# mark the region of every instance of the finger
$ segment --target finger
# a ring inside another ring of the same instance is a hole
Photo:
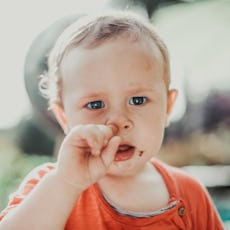
[[[100,154],[102,149],[104,145],[104,143],[103,139],[98,137],[98,135],[96,136],[92,135],[88,135],[86,140],[88,145],[90,149],[90,153],[95,156],[101,155]]]
[[[92,153],[95,157],[96,156],[100,155],[101,151],[105,144],[105,136],[103,132],[102,132],[98,126],[91,126],[87,128],[89,129],[88,130],[86,129],[84,137],[86,141],[87,144],[91,150],[91,155]]]
[[[85,149],[89,149],[92,154],[96,155],[100,154],[100,152],[104,144],[104,135],[99,128],[95,125],[77,125],[79,126],[75,126],[70,132],[67,139],[69,144],[76,148]]]
[[[102,149],[104,149],[107,145],[111,138],[117,133],[118,129],[115,125],[111,124],[107,126],[105,125],[96,125],[93,127],[95,132],[93,133],[92,131],[92,137],[90,145],[91,146],[93,151],[92,150],[93,155],[97,156],[101,153]],[[89,139],[90,141],[90,137],[89,135]],[[93,135],[94,133],[95,135],[95,136]]]
[[[114,160],[115,155],[120,144],[122,140],[121,137],[117,136],[115,136],[111,138],[106,148],[102,151],[101,156],[102,159],[106,168],[110,167],[109,166]]]
[[[104,125],[100,125],[89,124],[85,125],[79,125],[74,127],[70,132],[68,136],[70,137],[71,145],[78,148],[87,149],[89,150],[92,155],[97,156],[101,153],[102,149],[106,147],[108,142],[111,138],[117,131],[118,130],[116,126],[112,124],[108,126]]]
[[[104,146],[106,146],[111,137],[112,137],[117,134],[118,129],[115,125],[111,124],[107,126],[105,125],[98,125],[99,128],[102,132],[104,136]]]
[[[109,124],[108,126],[108,128],[109,126],[112,131],[113,135],[116,135],[118,131],[118,127],[117,126],[113,124]]]

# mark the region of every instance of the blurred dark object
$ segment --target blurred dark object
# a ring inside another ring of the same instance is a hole
[[[115,9],[123,9],[130,10],[145,14],[149,19],[153,16],[153,14],[158,8],[159,7],[168,6],[166,5],[181,3],[185,2],[186,1],[178,0],[110,0],[109,3],[110,6]]]
[[[228,128],[230,128],[230,92],[212,92],[208,97],[204,105],[204,112],[203,116],[205,117],[203,126],[205,131],[209,132],[218,128],[218,126],[222,125]]]
[[[172,165],[181,166],[194,164],[203,165],[210,165],[221,164],[223,165],[230,164],[230,91],[212,91],[204,100],[198,103],[193,103],[187,99],[188,101],[187,108],[183,117],[178,121],[172,124],[167,128],[163,146],[159,157],[163,160]]]
[[[55,135],[52,136],[49,131],[55,128],[51,127],[47,127],[46,129],[42,129],[40,126],[39,122],[37,122],[33,119],[27,119],[25,118],[18,124],[17,129],[17,135],[15,135],[15,139],[18,144],[20,144],[20,149],[22,149],[24,153],[29,153],[39,155],[49,155],[49,154],[54,152],[55,142]],[[51,124],[50,122],[50,126],[52,126]]]
[[[80,15],[72,15],[61,19],[55,22],[46,29],[39,34],[32,43],[27,53],[25,61],[24,70],[24,79],[26,90],[30,100],[32,107],[32,113],[30,117],[23,120],[18,126],[17,131],[16,142],[19,147],[25,152],[29,154],[33,153],[45,155],[52,155],[55,147],[56,138],[62,134],[62,131],[59,125],[56,121],[52,113],[47,110],[48,106],[46,99],[42,97],[38,89],[39,77],[42,73],[48,69],[47,64],[47,58],[51,49],[59,35],[63,32],[64,29],[80,17]]]
[[[57,127],[57,123],[54,119],[53,115],[47,111],[47,101],[41,95],[38,89],[39,76],[43,73],[48,70],[47,64],[47,60],[49,53],[57,38],[61,34],[65,28],[80,17],[78,14],[73,16],[69,16],[64,18],[57,21],[51,25],[46,29],[39,34],[32,43],[27,53],[24,66],[24,79],[26,90],[28,94],[30,100],[33,107],[33,117],[36,116],[36,122],[42,121],[41,124],[45,121],[52,124],[50,128],[54,128],[54,132],[56,132],[60,129]]]
[[[230,91],[211,91],[209,95],[203,100],[196,103],[192,103],[187,97],[187,104],[185,113],[182,118],[178,121],[173,123],[166,129],[165,142],[169,139],[178,139],[191,134],[198,131],[205,132],[212,132],[216,130],[222,126],[226,129],[230,128]]]

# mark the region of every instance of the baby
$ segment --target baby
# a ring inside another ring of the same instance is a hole
[[[8,206],[0,215],[0,230],[24,230],[28,229],[63,230],[107,229],[112,230],[127,229],[161,229],[165,230],[181,229],[218,230],[223,228],[220,218],[205,188],[193,179],[178,169],[167,165],[154,158],[158,153],[161,146],[164,133],[177,96],[177,90],[170,88],[170,70],[167,50],[164,43],[154,30],[151,24],[134,15],[123,12],[116,12],[94,17],[84,17],[66,29],[59,38],[50,54],[48,63],[49,69],[42,79],[40,87],[42,92],[49,100],[49,105],[66,135],[60,148],[57,163],[48,163],[35,169],[25,178],[17,192],[12,195]]]

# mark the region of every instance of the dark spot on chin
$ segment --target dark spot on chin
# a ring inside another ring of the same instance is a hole
[[[143,155],[144,151],[140,151],[139,156],[141,157]]]

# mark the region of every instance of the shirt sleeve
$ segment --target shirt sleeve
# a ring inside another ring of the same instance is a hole
[[[20,204],[27,196],[45,175],[49,172],[55,168],[55,164],[51,163],[47,163],[33,169],[24,179],[20,185],[16,192],[12,193],[9,197],[9,201],[7,206],[0,214],[0,221],[12,210]]]

